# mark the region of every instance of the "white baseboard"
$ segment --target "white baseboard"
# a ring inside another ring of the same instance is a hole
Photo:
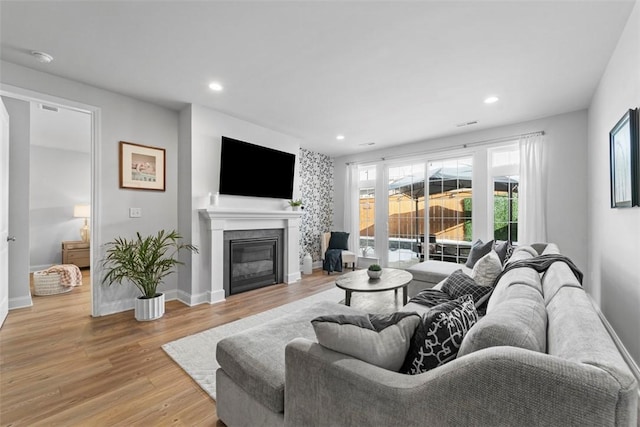
[[[100,307],[100,316],[104,316],[118,313],[135,309],[135,297],[133,298],[128,298],[116,301],[113,301],[107,304],[102,304]],[[176,300],[177,298],[177,290],[173,289],[174,290],[168,290],[162,291],[165,296],[165,301]]]
[[[31,296],[23,296],[25,297],[9,298],[8,301],[8,306],[9,310],[30,307],[34,304],[33,303]]]

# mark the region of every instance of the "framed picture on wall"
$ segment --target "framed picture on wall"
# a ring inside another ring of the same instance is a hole
[[[166,166],[165,149],[120,141],[119,163],[120,173],[120,188],[146,190],[165,191],[165,185],[166,181],[165,174]]]
[[[610,156],[611,208],[640,206],[640,157],[638,108],[627,111],[610,132]]]

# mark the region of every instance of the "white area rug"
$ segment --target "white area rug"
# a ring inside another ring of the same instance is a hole
[[[181,367],[215,400],[215,372],[219,366],[215,358],[217,343],[222,339],[233,334],[262,324],[267,321],[277,318],[285,314],[293,312],[319,301],[330,301],[339,302],[344,299],[344,291],[334,288],[300,300],[292,302],[270,310],[213,328],[163,345],[162,349]]]

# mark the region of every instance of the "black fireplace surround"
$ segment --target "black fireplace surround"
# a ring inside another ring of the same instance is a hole
[[[224,232],[224,284],[225,296],[232,295],[283,282],[283,262],[284,252],[283,243],[284,231],[280,229],[261,229],[257,230],[233,230]]]

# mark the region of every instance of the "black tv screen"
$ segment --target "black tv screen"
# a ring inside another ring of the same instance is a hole
[[[291,199],[293,194],[295,159],[295,155],[281,151],[222,136],[219,194],[231,195]]]

